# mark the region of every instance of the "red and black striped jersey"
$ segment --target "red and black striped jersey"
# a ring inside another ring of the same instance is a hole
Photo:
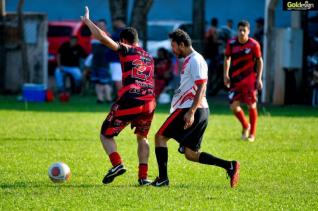
[[[119,99],[136,99],[144,101],[149,101],[154,99],[154,60],[145,50],[140,47],[119,43],[119,47],[118,51],[122,70],[122,81],[123,87],[119,90],[118,95]]]
[[[231,86],[236,87],[247,83],[251,84],[255,84],[256,78],[255,66],[255,62],[256,58],[260,58],[262,56],[260,46],[258,42],[252,38],[249,38],[247,42],[243,44],[239,42],[237,37],[236,37],[228,41],[226,48],[225,55],[227,57],[231,57],[231,64],[229,74],[231,81]]]

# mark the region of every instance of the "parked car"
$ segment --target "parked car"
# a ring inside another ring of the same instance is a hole
[[[64,43],[70,40],[70,36],[77,36],[79,45],[85,50],[87,54],[91,52],[91,33],[89,29],[83,22],[79,21],[53,21],[48,23],[48,32],[47,36],[49,47],[48,65],[49,69],[49,74],[52,75],[54,74],[54,70],[57,64],[56,58],[58,51],[59,47]]]
[[[184,30],[189,33],[190,37],[192,34],[192,25],[190,22],[174,20],[168,20],[166,21],[149,21],[148,24],[148,32],[147,51],[154,57],[158,56],[157,55],[157,50],[162,47],[163,47],[171,51],[171,47],[169,37],[169,33],[177,29],[178,28],[180,28]]]

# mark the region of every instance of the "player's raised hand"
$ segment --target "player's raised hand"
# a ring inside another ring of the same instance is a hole
[[[87,20],[89,20],[89,9],[86,5],[85,7],[85,12],[84,16],[81,16],[81,20],[85,22]]]

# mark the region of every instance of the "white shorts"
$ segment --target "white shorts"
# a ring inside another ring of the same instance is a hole
[[[118,62],[112,62],[111,61],[110,66],[112,81],[122,81],[122,75],[121,64]]]

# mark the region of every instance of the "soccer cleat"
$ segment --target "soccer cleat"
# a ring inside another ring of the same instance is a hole
[[[147,186],[151,185],[152,181],[151,181],[147,179],[138,179],[138,182],[140,186]]]
[[[247,141],[252,142],[256,141],[255,140],[255,136],[253,135],[249,135],[249,138],[248,136]]]
[[[151,185],[156,187],[169,186],[169,179],[167,178],[163,178],[165,179],[157,177],[151,184]]]
[[[238,161],[231,161],[231,168],[227,170],[227,174],[230,178],[230,184],[233,189],[236,185],[237,186],[239,179],[239,175],[240,165]]]
[[[105,176],[102,182],[105,184],[111,183],[114,179],[116,177],[125,173],[126,171],[126,170],[123,164],[120,164],[116,166],[112,168],[111,168]]]
[[[250,129],[250,123],[247,128],[243,128],[242,132],[242,136],[241,139],[243,140],[247,140],[249,135]]]

